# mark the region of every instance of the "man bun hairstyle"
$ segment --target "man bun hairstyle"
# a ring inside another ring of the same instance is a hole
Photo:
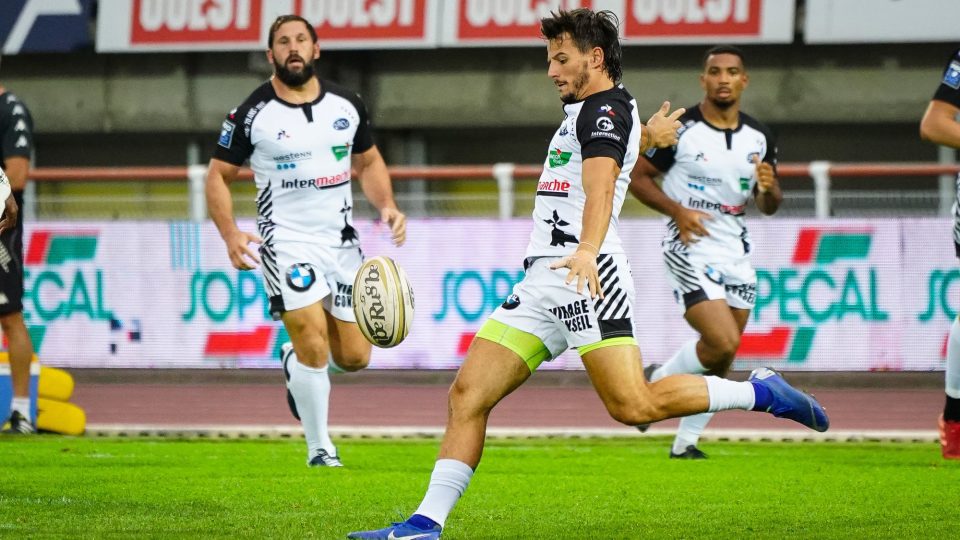
[[[618,28],[620,19],[611,11],[605,10],[595,12],[589,9],[582,8],[569,11],[562,10],[551,12],[551,16],[541,19],[541,35],[548,41],[560,38],[565,34],[569,35],[580,52],[586,53],[595,47],[601,48],[604,54],[604,70],[614,83],[619,83],[622,77],[622,54]]]
[[[310,35],[313,42],[316,43],[318,39],[317,33],[313,25],[309,23],[306,19],[297,15],[290,14],[288,15],[282,15],[277,17],[270,27],[268,37],[268,48],[272,48],[276,31],[285,23],[297,21],[304,23]]]

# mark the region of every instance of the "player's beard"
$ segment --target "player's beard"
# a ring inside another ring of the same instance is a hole
[[[714,106],[721,110],[727,110],[732,107],[736,104],[736,100],[730,98],[726,99],[722,99],[714,97],[710,99]]]
[[[274,64],[275,72],[276,76],[287,86],[295,88],[302,86],[316,75],[312,60],[311,62],[303,61],[303,68],[299,71],[294,71],[287,68],[286,65]],[[286,60],[289,62],[290,58]]]
[[[562,103],[569,104],[575,103],[580,100],[579,94],[583,88],[587,85],[589,78],[588,64],[584,60],[581,71],[577,75],[573,82],[569,84],[570,91],[567,93],[560,96]]]

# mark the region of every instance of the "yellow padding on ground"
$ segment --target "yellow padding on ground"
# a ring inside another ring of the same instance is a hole
[[[74,404],[42,398],[38,398],[36,426],[38,430],[53,432],[68,435],[80,435],[84,433],[86,421],[85,412],[79,407]]]
[[[51,367],[41,366],[38,382],[38,397],[43,398],[66,402],[71,398],[74,387],[74,381],[71,375],[67,372],[61,369]]]

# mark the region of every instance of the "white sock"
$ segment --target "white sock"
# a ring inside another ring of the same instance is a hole
[[[465,463],[452,459],[439,459],[436,463],[429,484],[428,489],[420,505],[415,512],[433,520],[442,526],[458,500],[466,489],[474,472],[472,468]]]
[[[709,405],[708,412],[735,409],[752,410],[755,404],[755,391],[752,383],[748,381],[744,382],[732,381],[715,376],[704,376],[707,385],[709,397]]]
[[[680,454],[684,452],[689,445],[697,446],[700,437],[709,422],[714,415],[711,411],[681,418],[678,430],[673,445],[673,453]]]
[[[31,414],[30,399],[29,397],[21,397],[13,396],[10,407],[11,411],[17,411],[28,420],[32,422]]]
[[[948,396],[955,399],[960,399],[960,319],[955,319],[949,333],[947,351],[945,381],[945,391]]]
[[[693,339],[682,346],[674,355],[670,360],[655,370],[651,376],[651,382],[655,382],[669,375],[682,374],[701,374],[710,371],[702,365],[696,353],[696,345],[699,339]]]
[[[287,366],[290,372],[290,379],[287,385],[296,403],[297,411],[300,416],[308,449],[308,460],[312,457],[318,449],[322,448],[332,455],[336,455],[336,448],[330,438],[328,428],[328,416],[330,389],[331,389],[327,367],[319,368],[314,368],[302,365],[294,352]]]

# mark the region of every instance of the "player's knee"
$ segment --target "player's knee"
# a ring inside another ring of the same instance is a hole
[[[345,371],[352,372],[361,370],[365,368],[369,365],[371,353],[369,349],[357,349],[359,350],[345,351],[338,357],[333,358],[337,365]]]
[[[451,386],[448,393],[448,407],[450,415],[454,417],[459,416],[473,416],[479,414],[487,414],[491,410],[493,405],[483,396],[481,392],[467,384],[458,377]]]
[[[662,415],[655,403],[651,403],[647,401],[631,401],[621,400],[623,401],[612,402],[607,404],[607,410],[611,417],[618,422],[630,426],[651,423],[662,419]]]
[[[740,345],[740,336],[736,332],[731,334],[720,336],[704,342],[708,346],[704,347],[706,353],[704,358],[700,358],[701,362],[706,368],[715,369],[726,369],[733,360]]]

